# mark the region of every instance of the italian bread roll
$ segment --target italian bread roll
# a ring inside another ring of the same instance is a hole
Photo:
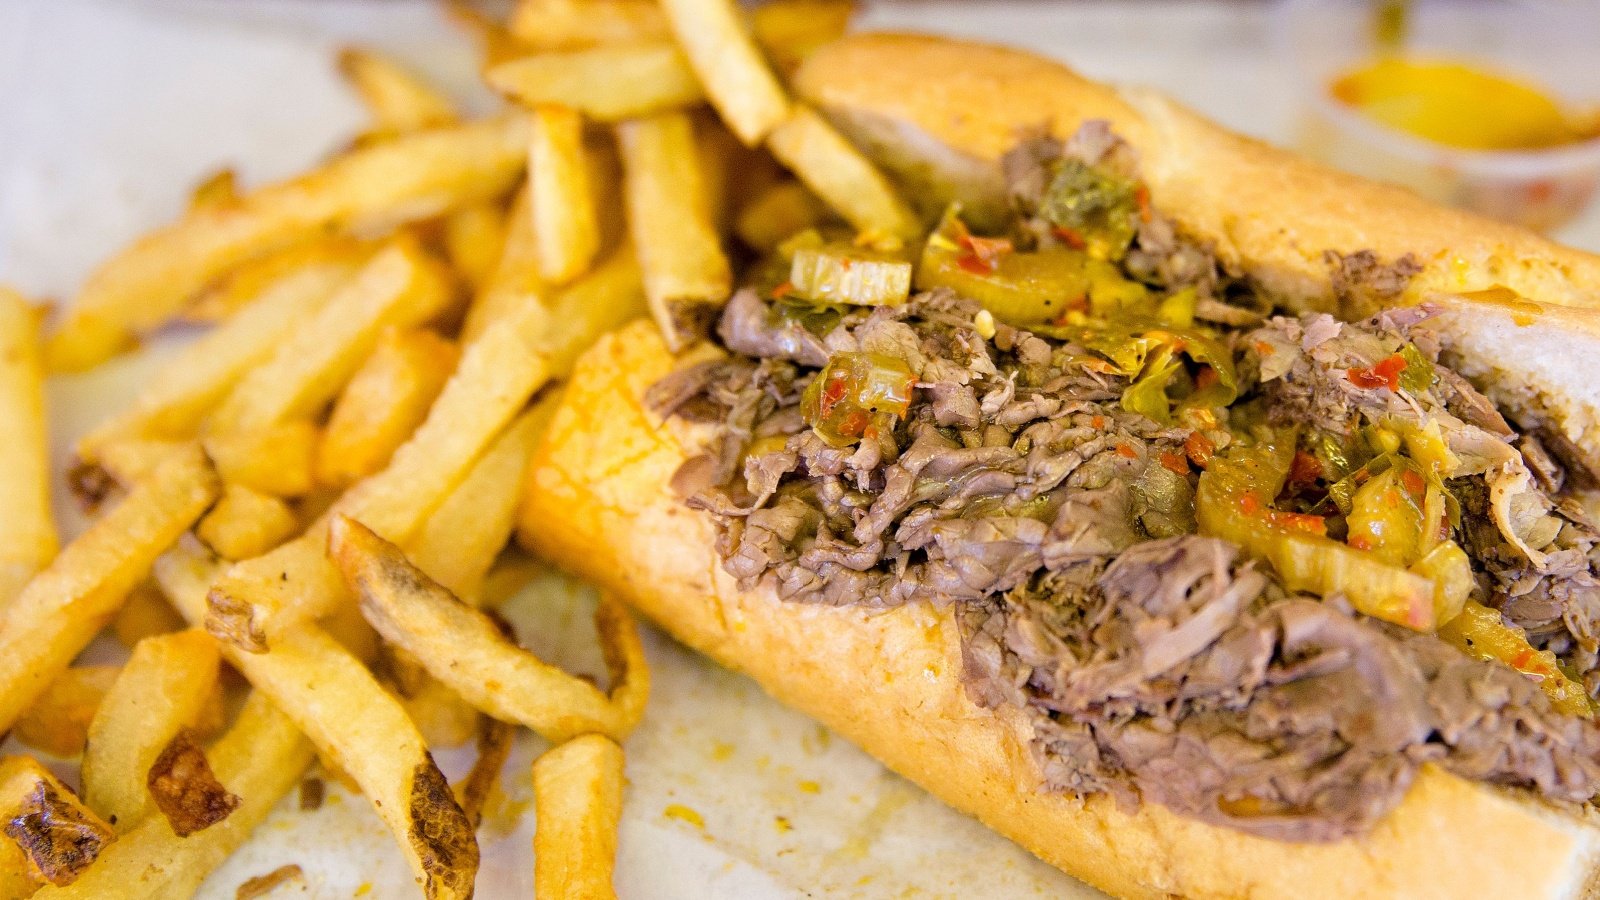
[[[782,602],[768,582],[744,590],[721,566],[712,515],[686,506],[672,479],[708,442],[705,426],[663,420],[646,406],[645,392],[679,366],[651,326],[638,323],[601,340],[578,364],[528,477],[519,538],[529,549],[621,596],[685,644],[758,681],[773,697],[810,715],[905,776],[1059,868],[1113,894],[1132,897],[1593,896],[1600,867],[1600,816],[1516,790],[1468,781],[1427,763],[1397,806],[1361,835],[1314,843],[1261,837],[1176,814],[1155,803],[1122,807],[1106,793],[1079,797],[1042,791],[1030,724],[1019,708],[977,706],[963,689],[960,629],[950,608],[917,601],[883,611]],[[1342,176],[1222,131],[1158,96],[1115,93],[1044,60],[993,48],[903,36],[865,36],[847,40],[813,57],[798,78],[799,89],[905,181],[930,210],[954,196],[978,206],[999,196],[997,160],[1030,127],[1070,135],[1085,118],[1104,118],[1138,150],[1153,204],[1188,232],[1214,241],[1220,259],[1297,307],[1333,309],[1351,318],[1372,312],[1338,287],[1338,257],[1369,250],[1388,260],[1411,254],[1422,266],[1395,305],[1427,299],[1441,304],[1446,356],[1525,426],[1565,435],[1578,451],[1594,451],[1597,330],[1589,307],[1599,301],[1600,260],[1513,229],[1428,205],[1406,193]],[[1573,355],[1553,365],[1550,350]]]

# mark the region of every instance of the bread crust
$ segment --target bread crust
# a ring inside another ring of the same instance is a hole
[[[617,593],[681,641],[757,681],[775,698],[810,715],[964,813],[969,813],[1062,870],[1116,895],[1131,897],[1450,897],[1473,896],[1573,897],[1582,895],[1600,857],[1600,824],[1519,793],[1470,783],[1436,769],[1425,768],[1399,807],[1366,836],[1317,846],[1279,842],[1189,820],[1149,804],[1130,815],[1104,795],[1080,799],[1038,792],[1027,723],[1019,711],[988,711],[971,704],[961,687],[958,631],[950,613],[919,603],[882,613],[783,603],[766,587],[743,592],[719,566],[709,517],[686,507],[669,486],[674,471],[698,450],[704,435],[677,423],[661,423],[643,406],[643,393],[675,364],[654,329],[642,321],[600,341],[579,363],[529,472],[519,538],[527,548]]]

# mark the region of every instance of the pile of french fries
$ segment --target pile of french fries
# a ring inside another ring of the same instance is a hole
[[[539,898],[608,897],[623,790],[623,740],[640,720],[651,687],[639,636],[626,608],[604,597],[595,618],[610,680],[604,689],[523,651],[492,609],[515,588],[517,565],[502,555],[515,532],[562,525],[518,519],[524,472],[576,357],[599,336],[638,316],[652,316],[674,349],[699,342],[732,289],[734,265],[804,228],[840,220],[875,240],[915,237],[921,225],[886,180],[818,114],[792,99],[783,79],[806,54],[847,27],[849,0],[778,0],[750,10],[713,0],[528,0],[503,23],[462,2],[448,9],[481,42],[484,80],[509,101],[503,113],[467,122],[447,96],[380,54],[349,48],[337,67],[370,110],[371,124],[345,151],[292,181],[245,190],[227,170],[202,180],[179,221],[151,232],[99,267],[48,333],[40,310],[12,290],[0,296],[0,699],[0,729],[42,755],[80,762],[77,791],[26,754],[0,758],[0,897],[187,897],[317,762],[370,799],[429,898],[471,897],[478,865],[477,826],[517,728],[529,728],[553,747],[535,762],[535,885]],[[208,326],[121,411],[80,439],[66,489],[95,516],[87,531],[60,547],[52,515],[43,378],[96,366],[177,320]],[[454,786],[436,768],[429,749],[478,740],[479,764]],[[122,666],[77,664],[91,642],[115,638],[129,649]]]

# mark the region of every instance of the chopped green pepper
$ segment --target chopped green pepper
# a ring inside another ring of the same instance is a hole
[[[1057,229],[1064,241],[1081,245],[1097,258],[1117,260],[1125,254],[1137,231],[1143,207],[1143,187],[1135,180],[1115,175],[1101,167],[1089,165],[1080,160],[1068,158],[1055,163],[1037,212]]]
[[[1587,718],[1593,715],[1593,706],[1582,686],[1571,679],[1561,670],[1553,653],[1534,649],[1521,629],[1506,622],[1498,611],[1468,599],[1461,613],[1439,629],[1440,636],[1475,658],[1501,662],[1536,679],[1556,709],[1567,714]]]
[[[803,419],[829,446],[844,447],[885,428],[892,428],[894,421],[904,417],[909,410],[916,378],[906,363],[895,357],[878,353],[841,353],[835,355],[811,383],[802,397],[801,410]]]
[[[835,302],[864,306],[897,305],[906,302],[911,287],[912,265],[905,255],[860,247],[850,243],[836,242],[817,247],[797,248],[793,254],[789,282],[797,295],[816,301]]]

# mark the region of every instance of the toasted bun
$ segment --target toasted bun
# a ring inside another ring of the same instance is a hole
[[[1104,119],[1137,149],[1153,205],[1187,232],[1211,243],[1221,259],[1297,309],[1321,309],[1358,319],[1372,310],[1339,308],[1325,254],[1370,250],[1388,262],[1409,254],[1423,266],[1400,302],[1413,302],[1499,287],[1557,309],[1545,328],[1504,327],[1518,317],[1502,306],[1461,301],[1447,321],[1446,337],[1482,363],[1464,374],[1492,376],[1492,395],[1522,426],[1560,432],[1592,472],[1600,475],[1600,370],[1591,362],[1600,343],[1600,300],[1600,257],[1559,245],[1524,229],[1433,204],[1402,188],[1362,180],[1223,129],[1158,93],[1118,89],[1084,79],[1058,63],[1004,48],[911,35],[867,34],[845,39],[814,54],[796,76],[796,89],[900,180],[926,213],[934,213],[954,199],[983,215],[1006,202],[997,160],[1023,136],[1042,128],[1066,137],[1087,119]],[[1575,344],[1589,348],[1582,356],[1568,355]]]
[[[1292,845],[1186,819],[1150,804],[1129,815],[1103,795],[1079,799],[1038,792],[1028,723],[1018,713],[977,708],[962,691],[958,629],[950,613],[919,604],[882,612],[783,603],[767,588],[743,592],[719,567],[709,518],[686,507],[668,486],[675,469],[699,448],[699,434],[653,417],[642,404],[643,392],[675,364],[653,327],[643,322],[603,339],[580,361],[529,473],[519,536],[527,548],[619,594],[677,638],[730,668],[753,677],[776,699],[803,711],[959,810],[969,813],[1048,862],[1110,893],[1131,897],[1495,897],[1562,898],[1583,896],[1600,861],[1600,825],[1519,793],[1471,783],[1432,768],[1425,769],[1399,807],[1366,836],[1332,844]]]

